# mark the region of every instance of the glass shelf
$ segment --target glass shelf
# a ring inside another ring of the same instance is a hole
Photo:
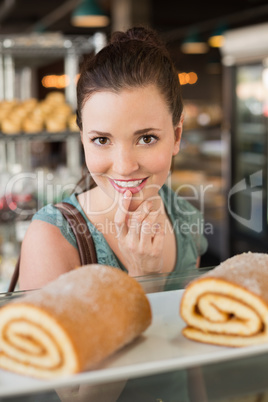
[[[28,382],[34,383],[31,378],[13,375],[17,385],[26,390],[20,394],[16,393],[16,387],[14,387],[14,395],[1,397],[1,402],[22,402],[31,401],[40,402],[49,401],[53,402],[66,401],[79,402],[82,394],[85,400],[99,400],[98,396],[102,397],[104,401],[122,402],[139,401],[143,402],[156,401],[211,402],[229,402],[267,400],[268,392],[267,372],[268,366],[267,352],[249,354],[241,357],[240,349],[226,348],[226,354],[234,352],[237,356],[231,359],[225,358],[210,363],[205,361],[197,362],[193,367],[179,368],[161,369],[150,374],[139,371],[136,376],[120,380],[115,377],[112,381],[106,382],[105,377],[101,383],[87,383],[86,378],[87,373],[80,373],[80,384],[75,377],[70,377],[67,382],[62,381],[58,387],[50,386],[49,382],[45,381],[40,382],[36,380],[32,388],[26,386]],[[200,269],[194,269],[173,277],[165,274],[157,274],[153,276],[144,276],[136,279],[150,292],[150,288],[156,284],[162,284],[168,280],[174,285],[180,287],[182,282],[191,280],[214,268],[209,267]],[[23,292],[19,292],[0,294],[0,306],[24,294],[32,291]],[[2,392],[6,385],[6,379],[10,377],[10,373],[1,370],[3,382]],[[159,297],[164,300],[165,295],[156,294],[148,296],[153,299]],[[192,348],[193,352],[202,345],[192,342]],[[155,336],[155,347],[157,347],[158,334]],[[116,397],[112,399],[112,392],[117,392]],[[176,339],[172,338],[170,343],[174,344]],[[162,321],[165,328],[167,321]],[[218,346],[214,346],[216,354]]]

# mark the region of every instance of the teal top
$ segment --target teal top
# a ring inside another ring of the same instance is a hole
[[[177,252],[177,261],[173,273],[176,274],[184,272],[195,267],[197,258],[205,252],[207,248],[207,239],[202,235],[203,218],[201,213],[187,201],[182,198],[177,196],[168,186],[164,185],[159,192],[164,204],[176,236]],[[127,271],[111,249],[101,232],[90,222],[80,205],[75,194],[63,200],[73,205],[78,209],[85,219],[92,236],[95,245],[98,264],[113,266],[121,269]],[[68,223],[59,210],[50,203],[37,212],[33,217],[33,220],[39,220],[47,222],[58,227],[63,235],[73,246],[77,248],[76,239]]]

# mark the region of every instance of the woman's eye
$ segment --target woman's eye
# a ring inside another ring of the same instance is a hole
[[[98,138],[94,138],[92,141],[98,145],[107,145],[109,140],[107,139],[109,138],[103,137],[96,137]]]
[[[142,136],[139,141],[140,144],[150,145],[156,142],[157,142],[157,138],[155,136],[149,135],[144,135],[146,136]]]

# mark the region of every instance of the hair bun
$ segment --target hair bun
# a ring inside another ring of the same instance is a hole
[[[160,39],[157,33],[153,30],[148,28],[142,27],[134,27],[129,29],[125,32],[117,31],[112,34],[110,42],[112,44],[134,40],[141,41],[146,43],[149,45],[163,48],[163,44]]]

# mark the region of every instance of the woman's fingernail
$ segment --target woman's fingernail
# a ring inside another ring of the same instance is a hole
[[[130,190],[126,190],[124,194],[124,198],[127,199],[131,198],[132,196],[132,194]]]

